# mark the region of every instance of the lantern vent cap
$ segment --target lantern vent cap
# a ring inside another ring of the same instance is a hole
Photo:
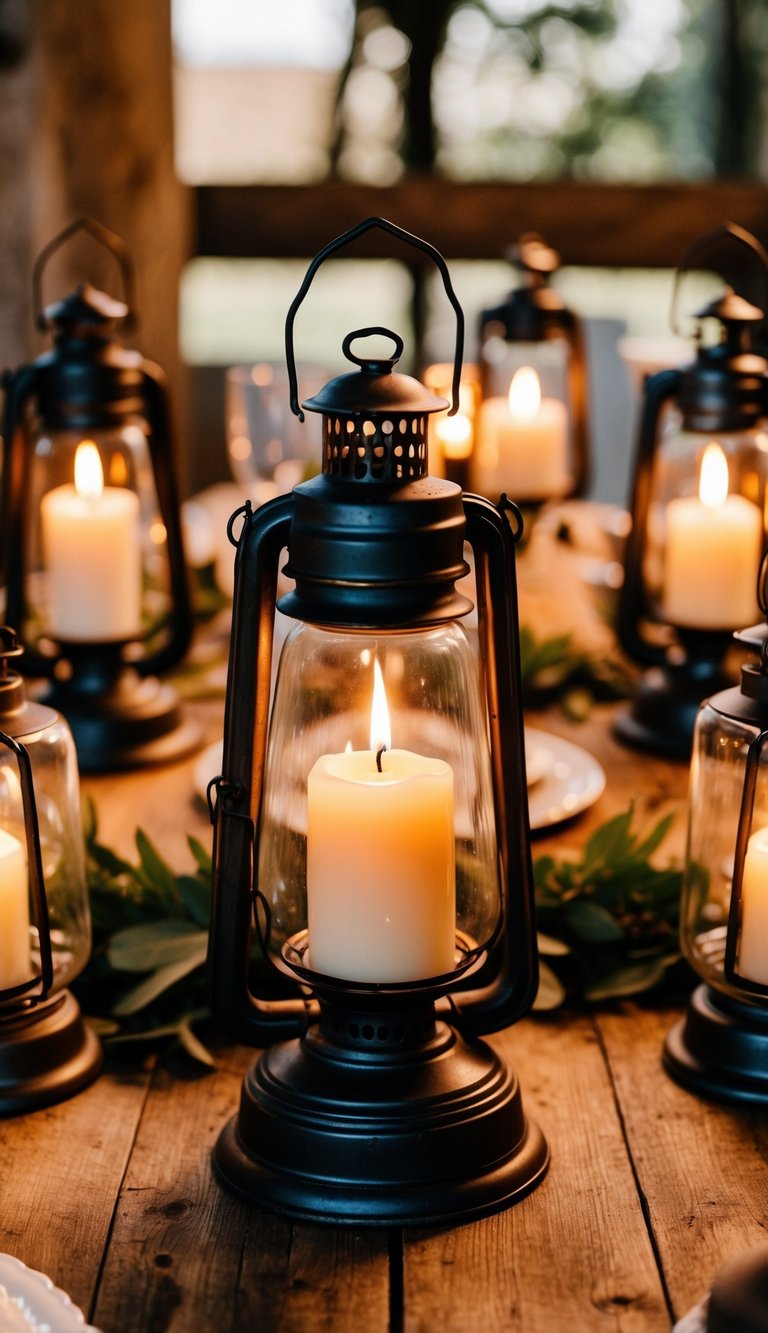
[[[125,319],[129,313],[128,305],[86,282],[81,284],[65,297],[45,308],[41,322],[43,328],[51,328],[69,331],[74,327],[95,326],[118,322]]]

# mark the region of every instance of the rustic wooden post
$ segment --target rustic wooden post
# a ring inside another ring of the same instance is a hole
[[[189,253],[189,197],[175,177],[173,149],[173,104],[170,0],[133,0],[128,4],[89,0],[39,0],[36,7],[39,74],[35,190],[32,232],[36,250],[77,216],[88,213],[124,238],[133,255],[140,322],[134,343],[168,373],[179,446],[178,468],[183,491],[187,471],[184,422],[184,386],[178,340],[178,290],[182,266]],[[81,250],[65,250],[49,274],[54,296],[69,290],[83,274]],[[115,291],[116,273],[99,270],[95,276]],[[101,258],[90,248],[94,265]]]

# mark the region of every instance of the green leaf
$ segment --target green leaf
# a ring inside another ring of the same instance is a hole
[[[639,859],[647,861],[660,845],[667,835],[675,817],[673,812],[659,820],[646,839],[635,847],[634,855]]]
[[[568,944],[561,940],[545,934],[540,931],[537,934],[538,951],[540,955],[551,956],[566,956],[572,952]]]
[[[118,856],[109,849],[95,842],[90,842],[88,846],[88,854],[92,861],[100,868],[106,871],[110,876],[117,877],[126,874],[134,877],[134,869],[129,862]]]
[[[190,1018],[185,1018],[179,1026],[178,1037],[182,1045],[189,1055],[200,1063],[210,1068],[215,1068],[215,1060],[210,1052],[193,1031]]]
[[[656,957],[622,966],[610,972],[606,976],[587,987],[584,994],[586,999],[594,1002],[612,998],[628,997],[646,991],[663,979],[666,971],[673,958]]]
[[[212,859],[210,850],[201,843],[198,839],[189,834],[187,838],[188,845],[199,869],[200,873],[206,876],[210,876],[212,872]]]
[[[597,828],[589,838],[584,851],[583,862],[585,871],[601,862],[605,863],[625,856],[633,844],[630,830],[633,813],[633,806],[626,811],[614,817]]]
[[[539,967],[539,986],[533,1005],[534,1011],[547,1011],[557,1008],[564,1002],[566,995],[564,987],[551,968],[541,961]]]
[[[569,930],[582,942],[592,944],[623,942],[625,938],[624,932],[611,913],[592,901],[580,899],[569,903],[563,910],[563,918]]]
[[[176,885],[176,878],[173,872],[155,848],[143,830],[137,828],[136,835],[136,843],[142,867],[148,883],[159,891],[165,898],[172,899],[177,898]]]
[[[175,919],[164,919],[128,927],[114,934],[110,939],[107,950],[108,961],[113,968],[120,971],[147,972],[173,965],[197,952],[207,938],[192,922]]]
[[[201,879],[190,875],[178,876],[176,883],[179,895],[182,903],[193,922],[207,930],[210,920],[211,894],[210,886]]]
[[[201,936],[201,942],[196,950],[174,964],[158,969],[119,1000],[113,1007],[112,1012],[119,1017],[129,1016],[146,1007],[161,994],[205,962],[207,950],[207,937]]]

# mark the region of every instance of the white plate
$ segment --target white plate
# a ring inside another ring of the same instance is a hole
[[[553,759],[550,769],[537,783],[529,785],[529,812],[531,829],[538,830],[555,825],[584,811],[598,799],[605,788],[606,779],[604,769],[593,756],[580,747],[562,738],[525,726],[526,750],[535,753],[537,747],[547,750]]]
[[[14,1321],[12,1325],[7,1317],[3,1319],[5,1299],[0,1292],[0,1329],[12,1328],[15,1333],[17,1321],[20,1329],[31,1333],[99,1333],[92,1325],[87,1325],[83,1314],[63,1291],[55,1287],[51,1280],[40,1272],[30,1269],[15,1257],[4,1253],[0,1253],[0,1283],[23,1318]]]
[[[565,739],[525,726],[527,780],[529,791],[529,808],[531,828],[537,830],[551,826],[574,816],[592,805],[604,791],[606,778],[601,765],[586,751]],[[202,751],[195,764],[193,778],[195,792],[205,802],[208,782],[222,771],[222,741],[217,741]]]

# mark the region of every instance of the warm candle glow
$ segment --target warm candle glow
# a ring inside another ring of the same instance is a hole
[[[539,379],[535,370],[530,367],[521,367],[514,375],[511,382],[508,397],[509,410],[512,417],[518,421],[532,421],[539,412],[541,405],[541,391]]]
[[[383,746],[388,752],[392,747],[390,718],[383,678],[378,659],[374,657],[374,681],[372,697],[370,728],[370,749],[376,754]]]
[[[722,505],[728,495],[729,485],[729,475],[727,459],[720,445],[713,441],[705,447],[701,465],[699,484],[699,497],[702,503],[709,508],[715,509]]]
[[[78,445],[75,455],[74,472],[75,488],[78,495],[87,499],[98,499],[103,491],[103,470],[97,447],[92,441],[85,440]]]

